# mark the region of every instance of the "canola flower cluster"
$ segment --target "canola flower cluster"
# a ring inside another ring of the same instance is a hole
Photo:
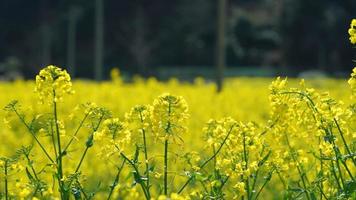
[[[50,100],[54,100],[54,102],[62,101],[65,94],[73,94],[71,79],[68,73],[64,70],[52,65],[51,65],[46,68],[40,71],[40,72],[36,77],[36,86],[35,90],[38,94],[41,101],[44,102]],[[53,99],[52,97],[55,96],[55,98]]]
[[[349,38],[351,43],[354,44],[356,44],[356,19],[353,19],[351,22],[350,27],[348,31],[348,32],[350,36]]]
[[[9,92],[15,87],[20,91],[14,95],[20,100],[10,101],[0,115],[4,120],[0,150],[0,199],[146,199],[150,200],[245,199],[249,200],[266,199],[356,199],[356,97],[356,67],[351,73],[348,83],[350,87],[346,88],[343,80],[316,80],[308,82],[278,77],[266,88],[267,79],[231,79],[222,93],[215,93],[215,85],[207,83],[200,78],[193,83],[181,83],[173,79],[166,83],[159,82],[154,79],[144,80],[136,77],[133,83],[123,83],[118,70],[112,71],[112,82],[97,83],[76,81],[72,86],[69,73],[55,66],[49,66],[40,71],[35,82],[1,83],[0,92]],[[35,88],[35,93],[44,104],[34,104],[37,98],[27,92],[31,88]],[[354,31],[349,31],[350,39],[355,36]],[[354,20],[350,28],[355,29]],[[8,99],[1,99],[4,105]]]
[[[349,84],[352,90],[352,97],[355,98],[356,96],[356,68],[354,68],[352,73],[351,76],[351,77],[348,81]]]

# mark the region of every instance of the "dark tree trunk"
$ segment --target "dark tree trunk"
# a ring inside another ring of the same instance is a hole
[[[103,0],[96,0],[95,3],[95,51],[94,56],[95,62],[94,67],[94,76],[97,81],[101,81],[103,78],[103,69],[104,65],[103,60],[104,52],[104,26],[103,17],[104,13]]]
[[[218,7],[217,14],[217,30],[216,51],[216,76],[217,92],[221,92],[223,87],[224,72],[225,66],[225,59],[226,55],[225,50],[225,35],[226,15],[226,8],[227,0],[218,0],[218,4],[217,9]]]
[[[67,66],[68,70],[72,77],[75,77],[76,73],[76,28],[78,19],[80,14],[80,10],[78,7],[72,6],[71,6],[69,10],[68,16],[67,45]]]

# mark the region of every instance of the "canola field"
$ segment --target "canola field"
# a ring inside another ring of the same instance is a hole
[[[17,81],[13,83],[1,83],[0,90],[3,95],[1,102],[4,109],[1,113],[1,170],[1,194],[3,199],[208,199],[351,199],[355,198],[355,151],[356,147],[355,100],[352,96],[356,73],[355,69],[350,80],[323,79],[315,80],[252,78],[237,78],[226,80],[223,92],[217,94],[215,85],[199,78],[192,83],[184,83],[173,79],[167,82],[159,82],[153,78],[146,80],[138,78],[132,83],[123,83],[117,71],[113,71],[111,81],[100,83],[81,81],[72,82],[65,71],[52,65],[41,71],[35,81]]]
[[[165,200],[232,199],[250,200],[265,199],[302,199],[313,200],[356,199],[356,67],[348,79],[325,79],[311,80],[278,78],[237,78],[226,80],[222,93],[216,93],[215,85],[199,77],[192,83],[180,82],[174,79],[162,83],[152,78],[146,80],[136,77],[132,83],[123,83],[118,70],[111,71],[112,80],[100,83],[77,80],[73,81],[65,70],[51,65],[41,70],[33,81],[4,82],[0,84],[1,99],[0,104],[4,108],[0,113],[1,120],[0,171],[0,199],[132,199]],[[353,20],[349,31],[351,43],[356,44],[356,20]]]

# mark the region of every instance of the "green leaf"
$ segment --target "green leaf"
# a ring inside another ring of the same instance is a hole
[[[347,180],[345,184],[344,193],[345,193],[347,197],[351,197],[350,196],[355,194],[356,192],[356,182],[352,180],[348,181]]]
[[[311,192],[313,193],[310,193],[310,196],[311,200],[317,200],[317,198],[315,194],[316,193]]]

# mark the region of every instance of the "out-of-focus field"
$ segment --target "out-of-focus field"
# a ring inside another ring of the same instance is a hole
[[[167,82],[160,82],[153,78],[146,80],[140,79],[136,79],[134,83],[126,83],[111,81],[99,83],[79,80],[73,82],[73,87],[75,91],[74,95],[66,97],[66,100],[59,107],[61,114],[65,116],[71,114],[77,105],[89,102],[93,102],[109,109],[113,112],[115,116],[121,117],[135,105],[140,104],[151,104],[156,97],[163,93],[169,93],[183,96],[189,105],[189,112],[191,116],[189,128],[191,132],[195,132],[200,129],[205,122],[212,118],[219,118],[229,116],[242,121],[254,121],[258,122],[268,120],[270,107],[268,98],[269,92],[268,87],[274,79],[270,78],[247,78],[242,78],[228,79],[224,85],[224,90],[220,93],[216,93],[216,87],[214,83],[210,82],[205,82],[204,79],[197,78],[193,83],[183,82],[173,79]],[[2,107],[6,105],[12,100],[18,100],[24,108],[35,114],[43,111],[44,107],[39,101],[34,91],[35,85],[33,81],[18,81],[14,82],[4,82],[0,83],[0,91],[2,95],[1,102]],[[345,79],[315,79],[306,81],[307,86],[315,89],[321,92],[330,92],[331,96],[346,103],[350,102],[350,89]],[[291,87],[298,85],[300,79],[287,78]],[[4,113],[3,111],[1,116],[3,117]]]
[[[59,105],[59,110],[61,117],[67,118],[66,127],[70,127],[77,124],[80,119],[72,121],[70,117],[74,114],[77,115],[82,113],[76,113],[75,109],[78,105],[91,102],[111,110],[114,116],[122,118],[134,105],[151,104],[155,98],[163,93],[167,93],[184,96],[189,106],[190,119],[188,125],[190,131],[184,136],[186,148],[196,148],[203,144],[199,143],[201,130],[205,123],[210,119],[219,119],[225,117],[231,117],[238,121],[246,122],[251,121],[261,123],[265,123],[269,118],[270,111],[269,98],[269,91],[268,87],[274,79],[270,78],[241,78],[229,79],[225,82],[224,89],[221,93],[217,93],[215,84],[207,82],[203,79],[197,78],[193,83],[183,82],[173,79],[167,82],[160,82],[153,78],[147,80],[137,79],[132,83],[124,83],[120,80],[98,83],[90,81],[84,81],[78,80],[73,83],[75,94],[71,96],[67,96],[65,101]],[[50,108],[40,103],[37,96],[34,91],[35,85],[33,81],[17,81],[12,83],[6,82],[0,83],[0,91],[2,95],[0,105],[3,107],[13,100],[18,100],[22,107],[26,112],[29,117],[44,112],[51,112]],[[318,79],[314,80],[305,80],[308,86],[321,92],[323,91],[330,92],[332,97],[344,101],[346,104],[350,102],[350,92],[348,84],[345,80],[331,79]],[[27,136],[25,129],[21,132],[17,132],[25,127],[12,126],[9,130],[2,120],[1,127],[2,141],[7,141],[5,145],[0,146],[2,154],[6,153],[9,149],[11,153],[14,148],[24,145],[17,140],[10,140],[13,136],[22,138]],[[289,78],[288,80],[291,87],[298,85],[300,79]],[[2,111],[0,117],[4,118],[5,112]],[[69,130],[67,130],[68,135],[75,130]],[[16,120],[11,123],[18,124]],[[26,144],[25,140],[22,141]]]

